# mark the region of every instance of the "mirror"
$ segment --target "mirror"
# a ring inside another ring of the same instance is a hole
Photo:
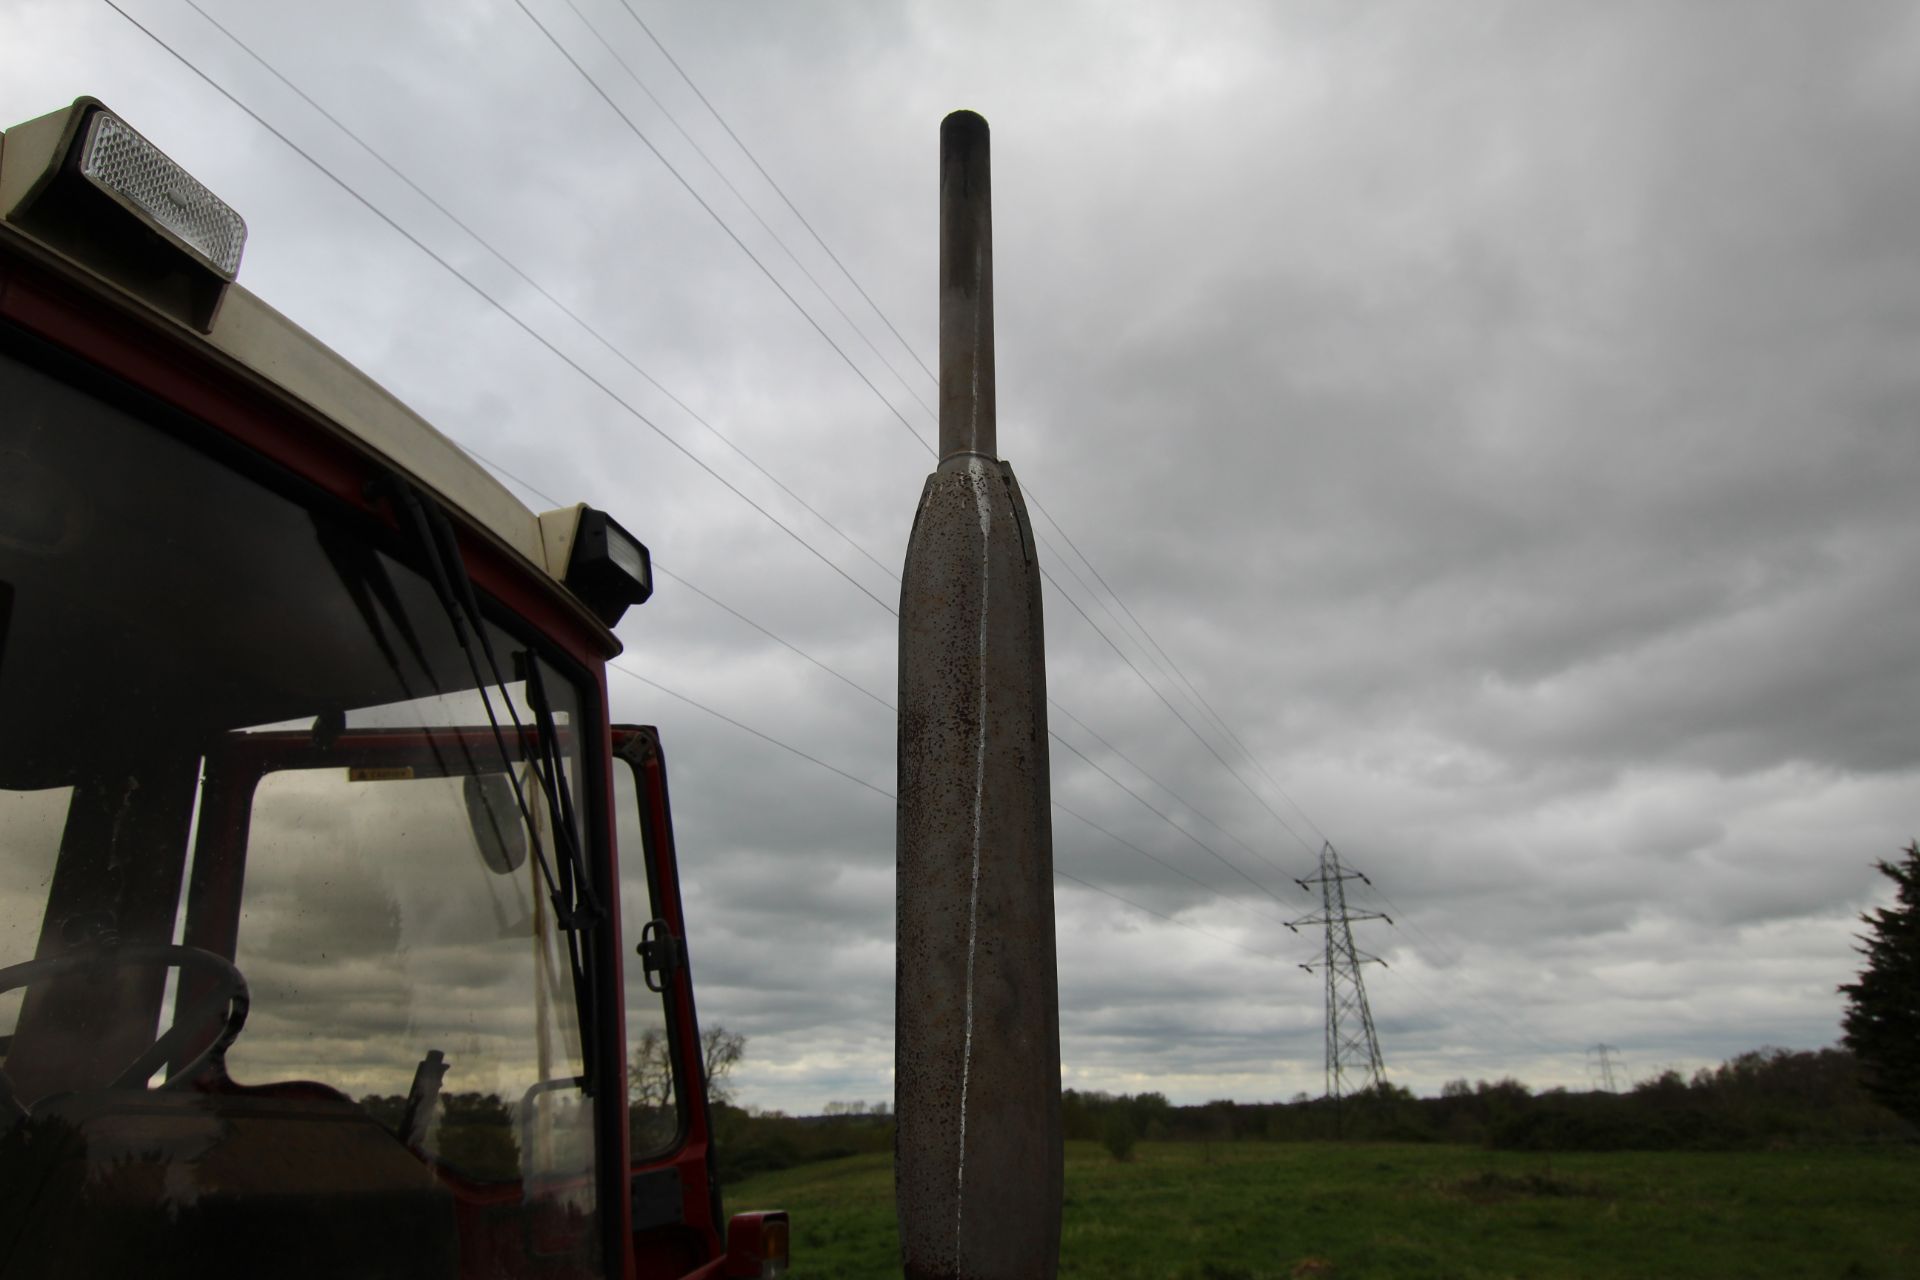
[[[510,780],[504,772],[468,775],[464,780],[463,792],[473,837],[482,858],[490,871],[500,875],[512,874],[525,865],[529,849],[528,833],[520,815]]]

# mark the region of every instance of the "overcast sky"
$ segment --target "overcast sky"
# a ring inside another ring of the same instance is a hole
[[[1322,1087],[1318,937],[1288,932],[1323,835],[1374,881],[1355,901],[1395,917],[1356,926],[1389,1078],[1427,1093],[1458,1075],[1585,1087],[1601,1041],[1635,1078],[1764,1046],[1833,1043],[1857,913],[1882,893],[1873,865],[1920,832],[1920,519],[1920,9],[1910,4],[861,4],[633,3],[657,46],[619,0],[334,0],[330,5],[196,1],[533,281],[532,287],[180,0],[119,0],[133,16],[621,398],[620,405],[103,2],[0,0],[0,121],[97,95],[241,211],[251,230],[240,280],[519,483],[531,506],[591,500],[646,540],[665,571],[657,596],[623,622],[624,667],[870,784],[864,787],[625,675],[612,676],[615,718],[659,724],[669,753],[702,1019],[749,1034],[741,1099],[795,1111],[891,1094],[894,622],[889,607],[933,432],[939,119],[970,106],[993,125],[1001,447],[1038,506],[1055,719],[1054,797],[1110,834],[1056,811],[1063,1062],[1070,1086],[1257,1101]],[[881,319],[665,57],[670,54],[883,313]],[[643,377],[539,292],[588,321]]]

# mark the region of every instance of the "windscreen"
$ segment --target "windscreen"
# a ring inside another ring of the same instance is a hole
[[[582,852],[596,696],[510,625],[458,623],[430,542],[377,527],[150,410],[114,403],[0,350],[0,966],[0,1121],[14,1146],[57,1116],[84,1127],[132,1095],[151,1108],[187,1097],[231,1120],[265,1099],[314,1116],[348,1116],[452,1195],[462,1275],[523,1274],[529,1253],[568,1275],[596,1272],[595,1123],[588,952],[599,893]],[[244,1211],[250,1185],[239,1155],[189,1146],[137,1156],[175,1165],[172,1186],[216,1167]],[[0,1203],[63,1183],[31,1160],[22,1166],[0,1142]],[[300,1153],[282,1150],[258,1171],[259,1188],[301,1196]]]

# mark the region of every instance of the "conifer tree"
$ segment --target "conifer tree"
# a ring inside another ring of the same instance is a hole
[[[1895,905],[1865,913],[1861,918],[1870,931],[1859,939],[1866,964],[1857,982],[1839,987],[1850,999],[1843,1021],[1844,1041],[1861,1063],[1862,1083],[1879,1101],[1910,1122],[1920,1126],[1920,841],[1910,842],[1900,863],[1879,862],[1878,869],[1896,883]]]

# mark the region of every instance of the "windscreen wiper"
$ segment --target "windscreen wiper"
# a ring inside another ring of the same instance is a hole
[[[590,882],[569,787],[562,768],[562,754],[536,653],[518,654],[534,719],[531,756],[558,854],[558,866],[549,858],[518,775],[510,766],[505,770],[558,925],[565,937],[586,1077],[583,1092],[591,1096],[595,1054],[593,969],[586,962],[586,935],[605,914]],[[494,653],[451,522],[441,508],[400,477],[390,474],[377,483],[376,496],[386,496],[411,532],[428,570],[429,578],[461,648],[504,764],[516,758],[507,748],[503,730],[489,694],[489,684],[499,690],[524,758],[528,739]]]
[[[370,545],[314,511],[311,519],[317,542],[382,657],[404,693],[411,699],[413,690],[395,640],[381,619],[383,613],[390,621],[392,630],[417,668],[433,684],[432,665],[380,554]]]

